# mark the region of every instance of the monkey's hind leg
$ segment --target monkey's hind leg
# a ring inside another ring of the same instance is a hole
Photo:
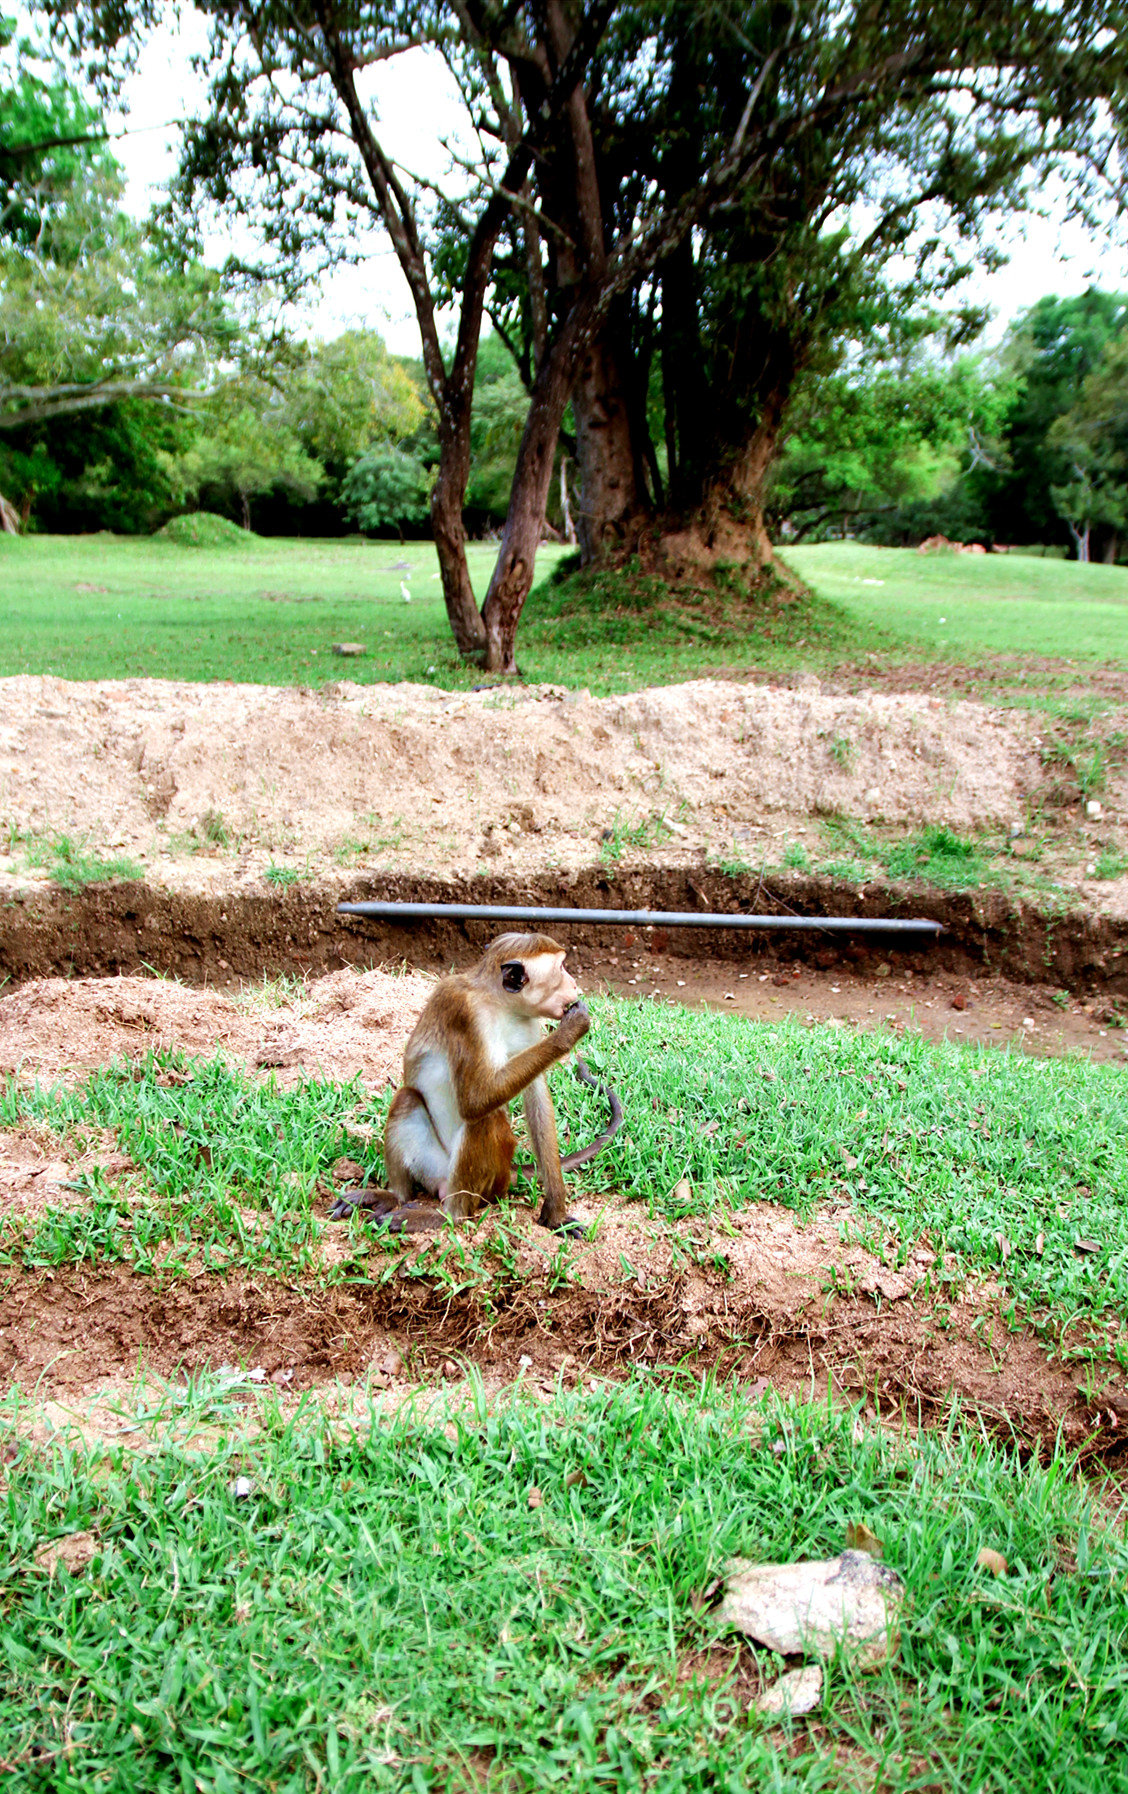
[[[400,1087],[390,1106],[384,1141],[384,1155],[389,1188],[387,1203],[363,1205],[373,1209],[373,1218],[387,1225],[389,1231],[411,1233],[441,1228],[445,1219],[442,1210],[413,1200],[420,1192],[442,1198],[446,1190],[449,1158],[434,1130],[424,1099],[413,1087]]]
[[[452,1153],[447,1194],[443,1201],[443,1209],[452,1220],[468,1218],[475,1214],[481,1201],[498,1202],[509,1193],[517,1141],[506,1112],[498,1108],[473,1124],[465,1124],[456,1142]]]
[[[442,1198],[447,1188],[450,1164],[450,1157],[435,1132],[424,1100],[418,1091],[406,1085],[397,1091],[389,1110],[384,1142],[384,1156],[389,1186],[402,1201],[408,1201],[421,1191]]]

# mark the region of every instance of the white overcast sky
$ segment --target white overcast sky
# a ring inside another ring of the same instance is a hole
[[[1064,208],[1055,221],[1028,216],[998,240],[1011,258],[1001,272],[977,277],[961,296],[991,306],[996,318],[987,340],[995,339],[1013,316],[1045,294],[1070,295],[1094,284],[1110,289],[1128,289],[1128,249],[1104,236],[1095,239],[1064,218]],[[200,17],[186,9],[184,26],[178,35],[165,30],[152,37],[126,93],[128,111],[121,121],[129,132],[112,145],[127,177],[126,204],[137,217],[144,217],[174,170],[178,139],[175,118],[192,113],[201,90],[188,61],[193,47],[203,43]],[[450,162],[440,140],[458,133],[459,110],[450,77],[436,58],[417,50],[371,72],[382,137],[397,162],[432,179],[445,179]],[[356,324],[380,331],[394,353],[419,354],[419,340],[408,291],[393,254],[382,237],[374,235],[371,254],[360,267],[344,267],[331,276],[319,297],[310,296],[301,311],[299,325],[310,335],[327,339]],[[208,244],[207,259],[219,263],[232,244],[228,235]]]

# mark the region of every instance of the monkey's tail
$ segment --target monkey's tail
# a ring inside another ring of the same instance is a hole
[[[609,1106],[609,1125],[587,1146],[561,1158],[562,1171],[570,1171],[593,1160],[613,1139],[623,1125],[624,1117],[622,1106],[613,1088],[598,1081],[583,1058],[577,1055],[574,1062],[574,1070],[577,1078],[604,1098]]]

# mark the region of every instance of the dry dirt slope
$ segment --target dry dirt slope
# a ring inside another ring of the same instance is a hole
[[[974,703],[923,696],[824,694],[811,679],[795,690],[705,680],[601,700],[544,687],[456,695],[418,686],[338,686],[317,694],[267,688],[134,681],[75,684],[42,676],[0,680],[0,815],[17,834],[67,833],[157,860],[167,874],[201,841],[293,856],[386,858],[409,853],[418,869],[451,870],[502,856],[515,867],[589,860],[602,828],[631,826],[660,813],[674,825],[674,845],[694,851],[731,842],[734,832],[829,812],[911,826],[944,821],[956,828],[1009,827],[1021,821],[1041,769],[1031,731],[1019,716]]]

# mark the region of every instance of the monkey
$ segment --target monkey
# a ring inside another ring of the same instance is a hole
[[[557,1231],[576,1231],[579,1225],[569,1216],[553,1106],[544,1075],[551,1065],[565,1058],[590,1029],[590,1015],[565,964],[565,949],[544,934],[505,934],[490,944],[473,971],[443,979],[432,993],[404,1050],[404,1081],[390,1105],[383,1147],[389,1191],[365,1190],[340,1197],[332,1213],[337,1217],[363,1205],[395,1231],[413,1232],[472,1217],[482,1201],[495,1202],[507,1195],[513,1175],[516,1140],[507,1113],[509,1103],[521,1093],[543,1197],[538,1224]],[[584,1163],[606,1142],[602,1139],[569,1161]],[[611,1136],[622,1122],[617,1098],[612,1101]],[[422,1193],[439,1197],[438,1211],[414,1200]],[[556,1029],[546,1034],[545,1021],[556,1021]]]

